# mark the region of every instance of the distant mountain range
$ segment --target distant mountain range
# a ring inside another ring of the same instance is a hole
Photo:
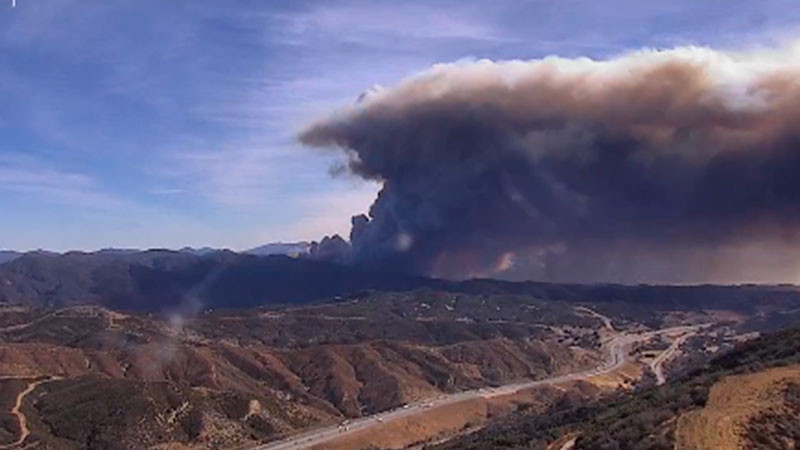
[[[524,295],[546,300],[622,302],[664,308],[749,309],[759,305],[800,304],[800,291],[794,286],[645,286],[560,284],[537,282],[511,282],[483,279],[456,282],[406,274],[379,272],[365,268],[279,255],[261,256],[221,250],[207,252],[159,250],[140,251],[126,250],[104,250],[92,253],[72,252],[61,254],[34,252],[18,255],[0,266],[0,303],[55,306],[92,303],[125,310],[183,310],[194,311],[206,308],[241,308],[272,304],[298,304],[336,298],[368,290],[381,291],[403,291],[427,289],[474,294]]]
[[[302,242],[287,243],[279,242],[275,243],[271,243],[256,247],[246,251],[245,253],[262,256],[275,255],[283,255],[295,257],[309,252],[312,246],[311,242],[300,241]]]
[[[296,257],[300,256],[309,252],[313,245],[313,243],[305,241],[297,242],[279,242],[269,243],[239,252],[242,253],[260,256],[281,255]],[[197,248],[187,246],[178,250],[178,252],[202,256],[221,251],[229,251],[226,249],[215,248],[206,246]],[[93,253],[112,254],[121,255],[139,253],[143,251],[142,249],[130,248],[105,248]],[[0,264],[12,261],[29,252],[22,252],[10,250],[0,250]],[[35,253],[44,253],[54,255],[59,253],[42,250],[36,250]],[[164,249],[166,252],[171,250]]]
[[[259,256],[282,255],[286,256],[297,257],[309,252],[313,245],[311,242],[301,241],[299,242],[279,242],[269,243],[239,252],[240,253],[255,255]],[[189,253],[201,256],[228,249],[213,248],[205,246],[199,248],[185,247],[178,250],[183,253]]]
[[[23,254],[18,252],[12,251],[0,251],[0,264],[2,264],[13,260],[17,258]]]
[[[303,303],[367,289],[382,290],[407,290],[424,286],[434,286],[443,282],[415,276],[379,273],[351,267],[279,255],[263,256],[236,253],[224,250],[201,255],[185,251],[152,250],[139,252],[117,251],[100,251],[92,253],[74,252],[59,254],[27,253],[0,266],[0,303],[59,306],[75,304],[92,303],[125,310],[159,310],[179,308],[193,310],[210,307],[226,307],[237,308],[280,303]]]
[[[44,255],[57,255],[57,253],[39,249],[34,251],[28,252],[22,252],[7,250],[0,250],[0,265],[14,260],[22,256],[27,253],[33,254]]]

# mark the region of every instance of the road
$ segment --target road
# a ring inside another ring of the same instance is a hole
[[[22,330],[43,322],[55,317],[75,317],[67,315],[71,313],[76,314],[80,317],[87,317],[87,313],[92,315],[88,317],[95,316],[99,314],[103,315],[107,318],[109,328],[117,328],[116,320],[122,320],[128,317],[124,314],[112,311],[105,308],[90,306],[81,305],[58,309],[36,318],[29,322],[0,327],[0,332],[9,332]]]
[[[606,329],[612,331],[612,332],[616,331],[613,326],[612,321],[610,318],[595,311],[587,307],[581,306],[575,308],[576,311],[582,312],[594,317],[602,321]]]
[[[519,391],[533,388],[586,378],[615,371],[625,364],[628,350],[633,343],[649,339],[660,334],[686,333],[703,326],[680,326],[636,334],[619,334],[610,338],[604,345],[608,349],[606,359],[600,366],[590,370],[540,380],[519,382],[494,388],[484,388],[443,395],[431,400],[407,405],[403,407],[350,421],[342,424],[318,428],[271,443],[251,447],[251,450],[295,450],[307,448],[390,421],[418,414],[430,409],[478,398],[489,398],[513,394]]]
[[[15,404],[10,413],[17,417],[20,430],[20,435],[15,443],[0,445],[0,449],[9,449],[21,445],[29,435],[30,431],[27,425],[27,417],[20,411],[25,397],[36,389],[40,385],[47,382],[55,380],[57,378],[48,378],[32,381],[30,382],[26,388],[17,395]],[[11,377],[3,377],[7,379]]]
[[[681,335],[674,339],[670,346],[656,357],[649,365],[656,377],[658,386],[666,383],[666,377],[663,370],[664,364],[672,358],[678,351],[681,344],[690,337],[696,334],[696,331],[690,331]]]
[[[577,439],[578,438],[574,437],[565,442],[561,447],[559,450],[572,450],[575,446]]]

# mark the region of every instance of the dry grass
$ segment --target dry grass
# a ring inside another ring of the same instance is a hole
[[[621,387],[626,388],[631,387],[634,382],[640,379],[643,373],[643,369],[641,365],[636,363],[629,362],[621,366],[620,369],[613,372],[588,377],[586,380],[602,389],[616,389]]]
[[[464,432],[464,430],[484,426],[490,419],[508,415],[521,405],[525,405],[542,410],[555,399],[567,391],[578,389],[585,391],[587,385],[580,385],[575,382],[565,382],[555,385],[525,390],[509,395],[475,399],[431,409],[422,413],[388,422],[312,447],[313,450],[357,450],[372,446],[384,449],[402,449],[421,442],[438,441]],[[612,390],[621,387],[629,387],[642,376],[643,369],[640,363],[626,363],[618,370],[611,373],[590,377],[581,382],[587,382],[602,390]]]
[[[382,448],[402,448],[418,442],[439,437],[449,433],[456,433],[470,423],[476,425],[484,423],[488,414],[488,401],[484,399],[474,399],[455,404],[447,405],[407,417],[395,420],[313,447],[314,450],[357,450],[372,445]]]
[[[398,449],[422,442],[444,439],[468,429],[485,425],[489,419],[509,414],[523,404],[529,405],[534,408],[541,408],[563,393],[562,388],[544,387],[525,390],[512,394],[490,398],[477,398],[462,402],[429,409],[419,414],[394,420],[312,447],[315,450],[355,450],[362,449],[371,445],[388,449]]]
[[[706,406],[702,409],[690,412],[679,418],[676,434],[676,450],[710,450],[743,448],[743,432],[748,419],[781,400],[774,397],[780,393],[779,387],[790,381],[800,381],[800,365],[776,368],[757,373],[727,377],[713,385]]]

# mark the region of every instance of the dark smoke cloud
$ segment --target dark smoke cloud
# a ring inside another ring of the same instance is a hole
[[[643,51],[608,60],[546,58],[542,60],[502,62],[484,61],[439,65],[394,87],[368,94],[356,104],[310,126],[300,136],[307,146],[339,148],[349,156],[348,170],[360,177],[382,181],[383,187],[367,215],[354,217],[350,241],[353,261],[384,268],[449,277],[485,275],[570,281],[675,282],[720,281],[794,281],[800,262],[797,255],[800,208],[800,55],[789,50],[746,54],[723,53],[704,48],[683,48],[667,51]]]

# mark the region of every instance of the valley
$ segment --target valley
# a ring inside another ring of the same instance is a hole
[[[564,404],[586,404],[619,393],[660,386],[767,330],[795,322],[800,306],[800,294],[791,286],[712,286],[678,287],[516,283],[482,280],[455,282],[388,275],[383,278],[329,264],[294,259],[223,254],[191,255],[159,251],[118,255],[26,255],[0,266],[7,297],[0,307],[0,375],[3,386],[0,444],[8,448],[71,449],[139,448],[322,449],[401,448],[456,440],[519,414],[545,413]],[[290,282],[276,291],[268,282],[295,270],[296,286]],[[344,285],[335,274],[344,269],[353,284]],[[225,302],[244,306],[220,308]],[[84,296],[101,301],[78,302]]]
[[[135,439],[152,434],[154,444],[159,439],[192,440],[193,422],[202,415],[204,438],[214,445],[238,445],[254,438],[264,439],[315,424],[357,417],[448,392],[490,385],[501,385],[513,380],[568,372],[594,363],[598,356],[589,339],[583,347],[573,347],[547,329],[556,319],[544,319],[527,327],[450,320],[428,313],[425,304],[450,313],[441,302],[452,300],[448,294],[419,293],[416,307],[426,313],[408,319],[392,314],[367,320],[352,319],[357,303],[259,311],[212,313],[192,318],[166,319],[144,314],[116,314],[102,307],[82,306],[51,310],[8,308],[0,348],[1,375],[27,379],[59,377],[23,397],[40,421],[31,421],[32,438],[57,448],[76,448],[89,445],[88,436],[74,434],[76,416],[87,414],[82,420],[98,420],[97,427],[124,434],[123,424],[134,419],[126,414],[143,414],[153,421],[137,431]],[[580,322],[587,320],[558,305],[541,307],[555,316]],[[347,331],[339,331],[345,321],[358,323]],[[375,302],[398,300],[376,296]],[[105,423],[106,415],[122,422]]]
[[[703,326],[666,328],[645,333],[617,334],[609,337],[603,345],[603,350],[606,355],[599,366],[587,370],[534,381],[520,382],[493,388],[481,388],[438,397],[432,400],[403,405],[403,407],[327,428],[306,433],[275,443],[252,448],[255,450],[286,450],[296,448],[316,447],[323,448],[327,443],[334,442],[327,446],[333,448],[350,448],[346,445],[337,445],[336,441],[340,441],[352,434],[368,432],[370,428],[378,429],[372,433],[380,433],[380,427],[391,427],[391,422],[399,419],[422,414],[435,414],[437,409],[456,404],[464,403],[477,398],[488,399],[499,397],[510,397],[522,391],[588,380],[598,375],[611,374],[619,370],[629,360],[628,356],[630,348],[634,343],[647,341],[657,336],[679,333],[681,337],[701,329]],[[610,319],[595,313],[606,324],[610,324]],[[425,436],[409,436],[409,442]]]
[[[380,443],[381,429],[418,422],[446,410],[472,404],[483,412],[438,426],[433,422],[399,440],[403,446],[422,441],[450,439],[464,429],[479,427],[521,408],[545,409],[567,397],[594,398],[615,387],[630,389],[649,370],[648,353],[636,349],[668,342],[657,365],[667,372],[682,359],[676,349],[689,344],[713,350],[708,355],[733,346],[740,333],[753,327],[751,321],[720,321],[705,311],[681,311],[683,325],[674,325],[669,311],[631,316],[637,310],[612,304],[560,302],[513,294],[467,294],[423,289],[409,292],[364,292],[304,306],[276,306],[242,310],[206,310],[194,315],[163,315],[136,311],[119,312],[91,304],[61,308],[10,306],[0,307],[0,375],[22,381],[13,388],[21,404],[8,410],[15,420],[4,420],[4,446],[60,449],[179,445],[189,448],[358,448],[366,440]],[[648,326],[655,319],[662,325]]]

